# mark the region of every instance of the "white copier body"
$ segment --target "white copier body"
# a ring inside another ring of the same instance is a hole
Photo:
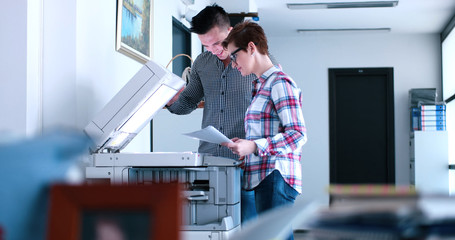
[[[208,155],[195,152],[160,152],[138,153],[124,153],[120,152],[154,116],[178,91],[184,84],[183,80],[174,75],[164,68],[150,61],[137,73],[87,126],[84,130],[94,143],[91,149],[90,164],[86,169],[86,177],[87,181],[107,180],[114,184],[147,184],[173,182],[178,181],[185,187],[182,196],[186,199],[182,209],[182,239],[186,240],[195,239],[219,240],[228,239],[235,232],[240,230],[240,169],[236,160]],[[140,115],[141,119],[135,126],[130,123]],[[145,117],[141,113],[145,112],[149,115]]]

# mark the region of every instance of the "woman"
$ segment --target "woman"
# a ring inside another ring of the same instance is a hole
[[[301,104],[301,91],[290,77],[273,65],[268,55],[268,45],[264,31],[258,24],[251,22],[243,22],[235,26],[224,41],[223,46],[230,54],[232,66],[238,69],[243,76],[253,73],[258,77],[253,82],[252,101],[246,112],[245,121],[246,139],[232,138],[233,143],[223,143],[222,145],[227,147],[244,161],[244,189],[254,191],[257,211],[259,214],[271,209],[288,204],[293,204],[296,197],[301,191],[301,149],[307,139]]]

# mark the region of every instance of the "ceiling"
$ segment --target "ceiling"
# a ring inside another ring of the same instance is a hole
[[[340,2],[344,0],[255,0],[260,23],[267,31],[267,35],[275,35],[288,36],[298,34],[296,29],[337,29],[341,28],[345,29],[360,28],[391,28],[390,33],[439,34],[455,13],[455,0],[399,0],[397,7],[383,8],[330,9],[309,9],[291,10],[287,8],[287,3],[333,2]],[[244,5],[245,0],[229,0],[230,4],[237,1],[242,1],[240,5]],[[370,0],[345,0],[350,2],[354,1],[372,1]],[[223,2],[219,4],[223,7]]]

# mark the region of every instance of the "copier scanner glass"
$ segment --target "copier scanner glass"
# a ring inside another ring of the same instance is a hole
[[[111,152],[117,152],[124,148],[143,128],[168,101],[184,86],[185,81],[168,70],[152,61],[148,61],[132,78],[111,100],[95,117],[86,127],[84,130],[94,142],[92,152],[101,152],[104,150]]]

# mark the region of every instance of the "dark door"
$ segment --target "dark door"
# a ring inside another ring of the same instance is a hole
[[[394,102],[393,79],[393,68],[362,68],[360,69],[329,69],[329,95],[330,139],[330,183],[335,184],[395,184],[394,121]]]
[[[173,17],[173,35],[172,42],[173,40],[172,48],[173,56],[180,54],[185,54],[191,56],[191,34],[188,28],[179,21]],[[172,70],[175,75],[181,76],[185,68],[191,66],[191,60],[188,58],[183,56],[181,57],[176,57],[172,63],[173,68]]]

